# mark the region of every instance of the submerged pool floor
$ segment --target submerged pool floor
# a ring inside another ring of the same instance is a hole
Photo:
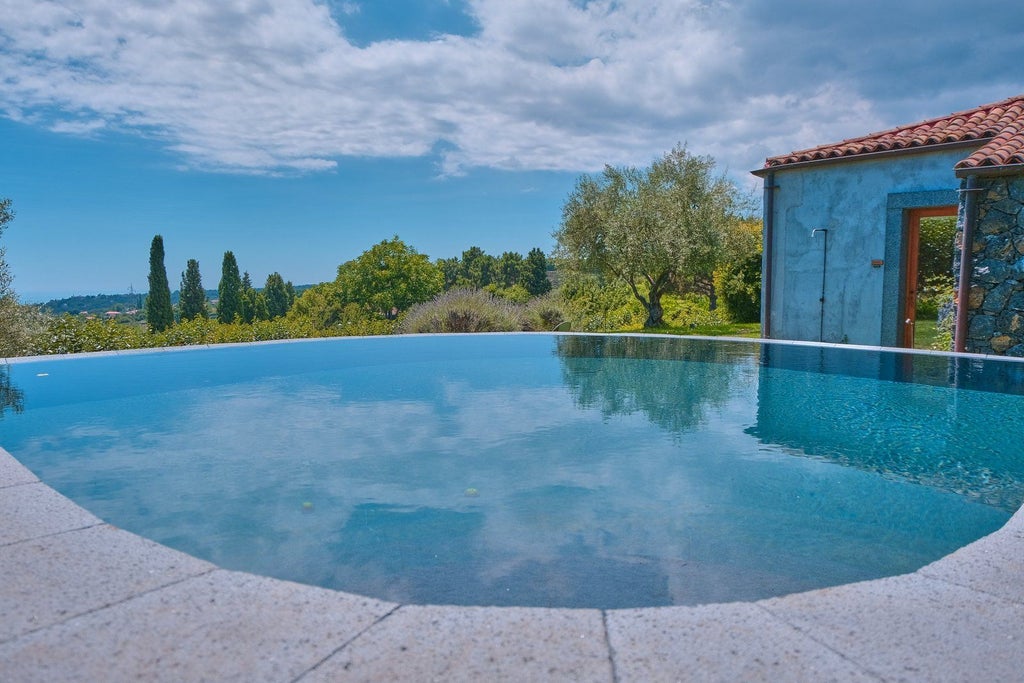
[[[110,526],[52,490],[4,451],[0,454],[0,681],[172,681],[193,680],[244,681],[505,680],[654,681],[667,680],[737,681],[1017,680],[1024,667],[1024,509],[998,531],[914,573],[754,602],[621,610],[419,606],[392,603],[223,569]]]

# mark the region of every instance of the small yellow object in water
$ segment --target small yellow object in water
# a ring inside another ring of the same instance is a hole
[[[302,507],[304,511],[309,511],[313,509],[313,503],[308,501],[302,503]]]
[[[475,497],[479,496],[479,491],[475,488],[467,488],[465,491],[465,495],[468,497]]]

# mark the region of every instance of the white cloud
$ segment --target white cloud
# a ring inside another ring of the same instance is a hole
[[[907,121],[892,118],[908,108],[906,89],[891,84],[899,80],[894,63],[914,72],[913,90],[955,103],[942,59],[956,60],[956,26],[921,25],[918,32],[951,47],[927,60],[898,51],[898,36],[847,13],[789,1],[783,12],[767,14],[755,3],[708,0],[517,0],[471,0],[468,6],[480,31],[471,37],[446,35],[427,41],[380,41],[361,48],[349,43],[325,4],[314,0],[171,0],[161,3],[83,0],[71,7],[52,1],[0,0],[0,110],[9,118],[39,122],[53,130],[83,135],[104,128],[136,131],[162,140],[189,165],[240,172],[316,171],[334,168],[339,158],[440,155],[442,172],[455,174],[474,167],[539,170],[596,170],[606,163],[643,163],[681,141],[740,172],[760,164],[764,157]],[[1012,94],[972,82],[969,88],[1001,98]],[[1008,9],[1000,23],[1012,29],[1022,12]],[[340,3],[341,16],[360,12],[358,2]],[[1004,46],[1000,58],[1020,56]]]

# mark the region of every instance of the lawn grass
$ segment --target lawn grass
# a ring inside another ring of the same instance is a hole
[[[933,319],[919,317],[916,321],[914,339],[914,348],[919,349],[928,349],[948,351],[950,348],[949,331],[943,331],[939,329],[937,321]]]

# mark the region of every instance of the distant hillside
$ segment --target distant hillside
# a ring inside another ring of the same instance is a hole
[[[91,313],[103,313],[107,311],[128,311],[142,308],[145,298],[145,294],[136,293],[132,294],[107,294],[76,296],[62,299],[55,299],[47,302],[41,306],[57,315],[67,313],[74,315],[84,312]]]
[[[143,309],[147,293],[104,294],[75,296],[47,301],[42,307],[57,315],[68,313],[74,315],[82,313],[95,314],[101,314],[110,311],[124,312]],[[207,300],[213,300],[218,298],[218,291],[214,289],[206,289]],[[177,306],[180,296],[180,292],[176,290],[171,295],[172,304]],[[296,293],[300,294],[314,285],[295,286]]]

